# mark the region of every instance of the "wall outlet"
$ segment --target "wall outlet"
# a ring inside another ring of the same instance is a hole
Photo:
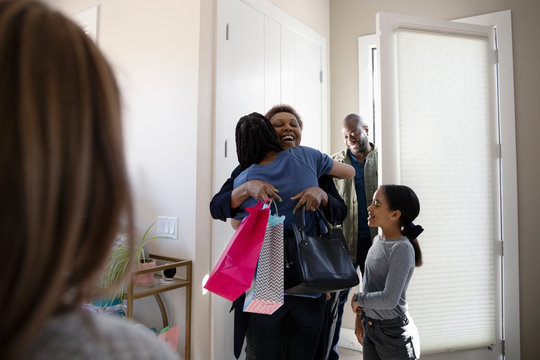
[[[158,216],[157,219],[156,235],[158,236],[167,237],[173,239],[178,239],[177,233],[178,229],[178,217],[162,216]]]

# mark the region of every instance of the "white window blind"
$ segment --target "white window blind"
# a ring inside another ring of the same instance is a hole
[[[410,312],[419,329],[423,353],[482,347],[495,343],[496,301],[496,276],[497,266],[495,252],[498,231],[497,122],[492,111],[493,85],[490,81],[492,66],[488,38],[399,29],[395,31],[397,83],[397,106],[399,129],[399,162],[401,183],[411,186],[418,194],[421,204],[421,212],[417,220],[426,230],[419,238],[424,257],[424,265],[416,269],[407,294]]]

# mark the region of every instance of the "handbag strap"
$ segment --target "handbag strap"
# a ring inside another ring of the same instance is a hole
[[[320,208],[317,208],[315,212],[314,211],[314,215],[316,219],[317,226],[317,230],[321,233],[322,233],[321,224],[320,226],[319,216],[321,220],[322,219],[326,227],[327,233],[332,227],[330,223],[326,218],[323,212]],[[298,226],[300,231],[303,231],[305,228],[305,215],[306,211],[305,209],[305,205],[303,205],[299,210],[296,215],[294,222]],[[300,218],[300,224],[297,223]]]
[[[318,214],[325,224],[325,227],[326,225],[328,232],[332,227],[332,226],[328,220],[326,218],[323,211],[322,211],[319,206],[316,210],[317,215]]]

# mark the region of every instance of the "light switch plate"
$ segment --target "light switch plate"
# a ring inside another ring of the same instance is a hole
[[[178,218],[169,216],[158,216],[157,218],[156,235],[158,236],[167,237],[173,239],[178,239],[177,233],[178,229]]]

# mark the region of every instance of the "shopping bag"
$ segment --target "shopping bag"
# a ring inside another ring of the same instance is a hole
[[[264,240],[260,254],[257,268],[251,289],[249,289],[244,302],[244,311],[263,314],[271,314],[283,305],[284,297],[284,258],[283,225],[285,216],[281,216],[270,214]]]
[[[264,202],[258,202],[255,206],[246,208],[249,214],[239,226],[215,265],[204,288],[231,301],[233,301],[250,288],[255,273],[260,252],[263,242],[266,230],[270,209],[268,208],[263,208]]]
[[[180,328],[178,326],[172,327],[168,326],[161,330],[161,331],[159,335],[158,334],[158,338],[169,344],[174,351],[177,351],[178,342],[179,336],[179,332]]]

